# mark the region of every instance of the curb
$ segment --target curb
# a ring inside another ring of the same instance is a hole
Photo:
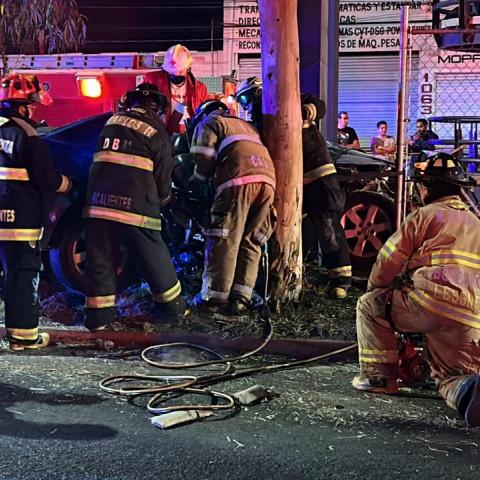
[[[55,329],[41,329],[50,334],[51,340],[51,345],[62,345],[92,347],[105,350],[109,350],[115,347],[121,347],[131,349],[139,349],[154,345],[179,342],[199,345],[213,350],[231,354],[237,354],[252,350],[261,345],[261,339],[254,337],[242,337],[230,339],[209,334],[210,335],[178,333],[160,333],[120,332],[110,331],[93,333],[88,331]],[[259,354],[277,355],[302,360],[325,354],[352,345],[352,341],[320,340],[281,338],[273,338]],[[356,349],[335,355],[335,361],[346,361],[357,360],[358,356]],[[5,328],[0,327],[0,335],[5,336]]]

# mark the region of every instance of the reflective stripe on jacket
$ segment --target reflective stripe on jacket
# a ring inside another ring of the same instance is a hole
[[[328,151],[327,144],[323,136],[318,130],[315,124],[311,122],[304,122],[302,133],[303,173],[303,184],[307,185],[320,178],[337,173],[335,168]]]
[[[167,202],[170,195],[171,183],[171,174],[173,162],[171,154],[170,142],[161,121],[142,108],[133,108],[125,112],[111,116],[101,133],[93,163],[90,169],[86,205],[83,216],[117,222],[155,230],[161,230],[160,209]]]
[[[275,188],[275,175],[273,163],[267,148],[263,145],[258,132],[252,124],[236,117],[217,115],[210,115],[201,122],[195,130],[192,142],[191,153],[203,155],[205,163],[201,165],[197,164],[196,171],[198,175],[205,177],[212,176],[213,183],[216,189],[216,197],[227,188],[250,183],[266,183]]]
[[[369,288],[388,286],[396,276],[404,272],[408,275],[412,282],[412,288],[408,289],[410,298],[424,308],[436,314],[476,328],[480,328],[480,238],[477,234],[480,229],[480,221],[456,195],[439,199],[409,215],[403,223],[400,229],[389,238],[380,251],[369,279]]]
[[[0,114],[0,241],[35,241],[40,239],[42,235],[42,191],[55,192],[64,192],[69,190],[71,183],[69,179],[59,173],[54,169],[47,145],[38,135],[35,124],[27,118],[21,116],[13,110],[1,109]]]

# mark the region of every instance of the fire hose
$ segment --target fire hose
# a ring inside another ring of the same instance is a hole
[[[261,352],[273,337],[273,329],[270,312],[267,306],[267,278],[265,277],[263,303],[257,308],[264,323],[264,327],[260,346],[243,354],[226,358],[217,352],[200,345],[181,342],[155,345],[148,347],[141,352],[141,358],[149,365],[164,370],[193,370],[204,367],[218,365],[225,366],[220,373],[205,375],[118,375],[106,377],[100,381],[99,386],[103,391],[132,398],[150,396],[146,408],[151,413],[160,415],[151,419],[153,423],[162,428],[168,428],[172,426],[197,420],[209,415],[214,411],[238,408],[242,404],[249,404],[266,396],[251,388],[236,395],[224,393],[209,388],[220,383],[264,373],[271,373],[306,366],[357,348],[356,343],[328,353],[301,360],[237,370],[234,364]],[[151,359],[153,351],[157,353],[177,348],[186,348],[209,354],[215,358],[211,360],[192,363],[163,363]],[[209,396],[213,401],[209,404],[188,404],[164,405],[169,400],[187,394]],[[266,247],[263,253],[264,273],[268,264]]]
[[[157,345],[148,347],[142,351],[141,356],[146,363],[157,368],[173,370],[192,369],[215,365],[224,365],[223,372],[207,375],[119,375],[106,377],[100,381],[100,388],[109,393],[131,397],[150,396],[147,405],[147,411],[156,414],[168,414],[174,412],[196,412],[194,416],[187,413],[180,418],[190,421],[204,417],[197,412],[234,409],[241,403],[232,395],[208,388],[223,382],[238,379],[264,373],[271,373],[305,366],[357,348],[356,343],[328,353],[302,360],[284,363],[248,368],[237,370],[233,364],[248,358],[260,352],[268,343],[273,335],[273,329],[270,317],[266,317],[265,324],[267,333],[260,346],[242,355],[224,358],[221,354],[202,346],[188,343],[174,343]],[[195,363],[181,364],[162,363],[148,357],[152,353],[180,347],[184,347],[208,353],[217,359]],[[208,396],[212,398],[212,403],[208,405],[200,404],[161,405],[171,398],[186,394]],[[147,382],[148,383],[131,385],[130,382]]]

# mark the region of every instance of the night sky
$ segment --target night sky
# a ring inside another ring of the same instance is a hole
[[[207,51],[211,49],[211,28],[213,19],[214,33],[214,50],[222,50],[223,38],[223,0],[149,0],[78,0],[79,10],[88,18],[87,37],[87,42],[82,51],[86,53],[117,52],[136,51],[151,52],[164,50],[176,43],[182,43],[192,50]]]

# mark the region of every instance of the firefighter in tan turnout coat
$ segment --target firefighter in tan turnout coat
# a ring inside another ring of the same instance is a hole
[[[195,129],[190,151],[197,158],[193,181],[204,182],[211,178],[216,192],[210,216],[210,224],[205,230],[206,237],[205,266],[199,305],[214,309],[230,303],[232,313],[240,313],[250,301],[257,276],[262,246],[268,239],[274,229],[275,215],[273,204],[275,184],[275,175],[272,160],[255,127],[242,119],[228,115],[228,107],[217,101],[208,101],[202,106],[195,119],[198,123]]]
[[[416,174],[415,179],[426,194],[425,205],[409,215],[396,233],[389,238],[381,250],[369,278],[367,293],[359,299],[357,307],[357,327],[361,373],[351,382],[356,389],[375,393],[394,394],[399,390],[397,385],[399,356],[395,331],[423,333],[427,340],[427,358],[440,393],[450,407],[455,408],[465,419],[468,427],[480,426],[480,235],[480,220],[470,212],[459,196],[462,187],[472,186],[473,182],[454,158],[443,152],[429,159]]]

